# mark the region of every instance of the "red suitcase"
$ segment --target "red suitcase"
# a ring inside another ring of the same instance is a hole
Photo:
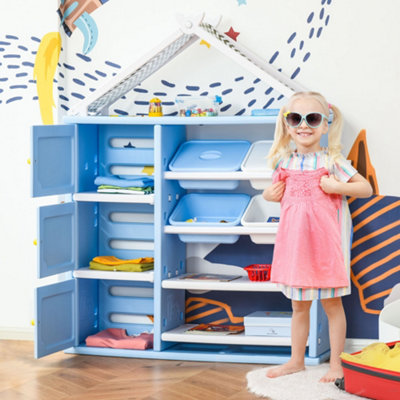
[[[344,360],[342,360],[342,364],[344,372],[344,389],[349,393],[376,400],[400,400],[400,372],[377,368]],[[388,347],[393,347],[397,342],[387,343]],[[356,352],[355,355],[361,352]]]

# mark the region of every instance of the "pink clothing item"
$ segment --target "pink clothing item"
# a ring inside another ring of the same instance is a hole
[[[153,347],[153,334],[147,333],[142,333],[137,336],[127,336],[125,329],[114,328],[110,328],[105,330],[101,331],[94,335],[88,336],[86,339],[86,345],[93,347],[108,347],[122,349],[130,349],[143,350],[148,349]]]
[[[320,187],[321,176],[330,174],[326,168],[305,171],[284,169],[279,167],[274,176],[274,182],[281,180],[286,181],[286,187],[281,203],[281,212],[279,226],[275,243],[271,273],[271,282],[278,283],[298,288],[335,288],[349,286],[349,280],[347,275],[342,251],[340,222],[341,208],[341,196],[326,194]]]

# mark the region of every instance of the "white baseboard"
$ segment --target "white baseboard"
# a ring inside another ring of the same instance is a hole
[[[378,339],[363,339],[351,338],[347,338],[345,343],[345,347],[344,351],[347,353],[351,353],[359,351],[371,344],[380,340]]]
[[[34,335],[33,326],[32,328],[26,327],[28,328],[14,328],[16,327],[2,328],[0,326],[0,340],[22,340],[33,341],[34,339]]]

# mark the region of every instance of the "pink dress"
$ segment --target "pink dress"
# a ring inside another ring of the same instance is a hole
[[[320,180],[323,175],[328,175],[328,170],[324,168],[303,171],[286,169],[279,167],[275,175],[274,182],[281,180],[286,181],[286,187],[281,203],[281,213],[279,226],[275,244],[271,273],[271,281],[296,288],[341,288],[349,285],[349,280],[345,265],[341,244],[341,229],[340,224],[341,202],[341,196],[326,194],[320,187]]]

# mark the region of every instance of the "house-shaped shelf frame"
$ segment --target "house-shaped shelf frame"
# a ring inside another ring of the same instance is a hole
[[[216,27],[219,22],[215,23],[209,22],[202,13],[198,16],[186,18],[182,16],[176,16],[180,28],[172,34],[147,54],[112,78],[103,86],[98,89],[90,96],[71,109],[69,114],[82,116],[97,115],[108,115],[108,108],[115,102],[150,76],[191,45],[200,39],[205,41],[248,71],[271,86],[277,91],[286,97],[290,97],[294,92],[304,90],[303,87],[247,49],[223,33],[219,32]]]

